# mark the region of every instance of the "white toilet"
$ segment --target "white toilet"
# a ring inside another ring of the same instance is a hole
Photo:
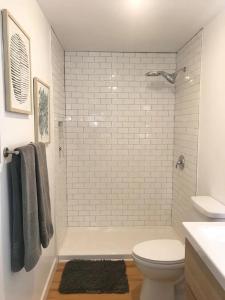
[[[144,276],[144,280],[140,296],[140,300],[175,300],[175,286],[183,277],[184,271],[184,267],[185,249],[183,244],[179,240],[165,239],[159,240],[152,240],[143,242],[138,244],[134,247],[132,255],[135,262],[137,266]]]

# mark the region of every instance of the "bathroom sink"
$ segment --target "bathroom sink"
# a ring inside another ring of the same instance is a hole
[[[217,226],[219,225],[215,223],[215,225],[211,226],[211,223],[210,226],[206,226],[201,228],[199,228],[199,234],[202,234],[206,240],[209,240],[214,242],[212,243],[223,244],[224,244],[225,247],[225,226],[221,225],[222,226]],[[213,244],[213,248],[214,246],[216,244]]]
[[[225,250],[225,222],[184,222],[183,225],[185,232],[186,237],[191,243],[202,259],[206,264],[210,270],[214,275],[224,289],[225,289],[225,254],[224,256]]]

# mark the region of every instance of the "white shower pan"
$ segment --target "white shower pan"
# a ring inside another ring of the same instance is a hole
[[[131,258],[132,249],[136,244],[146,240],[161,239],[179,239],[174,229],[170,226],[153,226],[149,227],[107,227],[69,227],[65,236],[62,247],[59,250],[59,260],[66,260],[76,258],[84,258],[88,259],[93,258],[109,258],[113,259],[124,258]]]

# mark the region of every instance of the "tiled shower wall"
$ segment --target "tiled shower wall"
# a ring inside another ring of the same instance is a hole
[[[200,86],[201,64],[202,32],[201,32],[196,36],[183,48],[178,52],[177,59],[177,68],[188,67],[185,76],[179,76],[177,81],[176,88],[175,114],[174,157],[174,165],[181,153],[185,156],[185,167],[182,171],[174,168],[173,179],[173,224],[180,233],[182,233],[182,227],[181,222],[199,220],[199,217],[196,218],[196,214],[192,206],[190,197],[196,194],[197,182],[197,164],[198,142],[199,103],[200,97]]]
[[[173,146],[174,114],[174,104],[175,100],[174,87],[162,78],[148,78],[144,76],[145,72],[152,70],[166,70],[171,72],[175,70],[176,54],[88,52],[66,52],[65,60],[66,115],[72,119],[67,122],[67,180],[68,202],[68,226],[132,226],[165,225],[171,225],[172,180]]]
[[[64,51],[61,45],[57,39],[52,31],[51,37],[52,59],[52,71],[53,89],[54,113],[54,121],[55,151],[55,163],[57,167],[55,177],[55,214],[56,222],[57,242],[58,248],[62,243],[64,237],[67,225],[67,204],[66,193],[67,195],[66,186],[66,153],[65,130],[65,102],[64,79]],[[59,147],[61,147],[62,151],[59,151]]]

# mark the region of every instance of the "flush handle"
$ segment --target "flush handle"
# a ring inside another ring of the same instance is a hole
[[[185,159],[183,155],[180,155],[178,159],[176,164],[176,168],[178,168],[182,170],[184,169],[185,165]]]

